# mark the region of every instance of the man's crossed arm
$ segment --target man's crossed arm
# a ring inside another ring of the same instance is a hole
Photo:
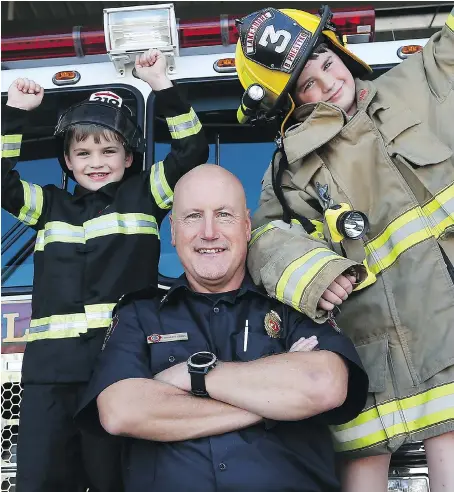
[[[190,379],[185,362],[158,373],[154,379],[128,379],[117,382],[105,389],[97,398],[100,421],[105,430],[112,434],[157,441],[179,441],[221,434],[255,425],[265,418],[276,420],[301,420],[341,406],[346,399],[348,382],[348,369],[341,357],[329,351],[313,351],[316,345],[315,338],[297,340],[289,352],[247,362],[220,362],[206,377],[206,386],[211,398],[194,397],[191,393]]]

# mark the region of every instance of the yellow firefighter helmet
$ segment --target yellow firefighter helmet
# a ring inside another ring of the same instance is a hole
[[[256,105],[274,114],[278,108],[290,103],[284,113],[289,113],[295,108],[290,94],[311,53],[320,42],[326,42],[333,51],[338,54],[355,77],[361,77],[373,71],[368,65],[346,49],[335,33],[335,28],[330,22],[332,16],[328,7],[323,7],[320,17],[300,10],[267,8],[251,14],[236,22],[239,35],[235,58],[236,68],[240,82],[246,90],[253,85],[255,94],[257,85],[264,89],[264,93]],[[241,123],[248,119],[248,108],[242,104],[237,115]],[[250,100],[245,93],[246,101]],[[249,114],[253,112],[252,107]]]

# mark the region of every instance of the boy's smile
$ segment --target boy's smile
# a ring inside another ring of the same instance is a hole
[[[319,53],[315,59],[310,59],[307,63],[299,77],[295,88],[294,97],[297,104],[316,103],[321,101],[331,103],[340,107],[350,115],[356,111],[355,88],[355,82],[351,73],[340,58],[328,48],[326,52]]]
[[[75,179],[79,185],[91,191],[96,191],[108,183],[120,181],[123,177],[126,168],[130,167],[133,159],[132,154],[127,155],[123,145],[112,136],[112,140],[108,140],[102,135],[98,138],[101,140],[97,144],[92,134],[86,140],[78,142],[76,141],[71,142],[69,150],[69,155],[64,155],[68,169],[72,171]]]

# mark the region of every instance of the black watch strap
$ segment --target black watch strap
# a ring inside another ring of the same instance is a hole
[[[201,372],[190,372],[191,380],[191,391],[194,396],[206,397],[210,396],[206,390],[205,379],[205,374]]]

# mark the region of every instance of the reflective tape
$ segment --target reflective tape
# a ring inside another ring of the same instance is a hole
[[[415,245],[433,236],[431,231],[420,207],[415,207],[394,220],[387,226],[383,233],[365,245],[367,263],[371,271],[376,274],[391,266],[398,258],[403,253]]]
[[[285,222],[281,220],[277,220],[268,223],[253,230],[251,234],[251,238],[248,244],[249,249],[263,234],[275,228],[279,228],[283,230],[289,230],[291,229],[290,225]],[[313,233],[309,234],[317,239],[324,240],[323,229],[323,222],[316,220],[309,220],[315,227],[316,229]],[[295,219],[291,220],[292,225],[302,227],[301,223]],[[304,235],[306,232],[303,227],[302,232]]]
[[[27,225],[35,225],[38,221],[42,213],[44,200],[42,188],[39,186],[20,180],[23,187],[24,200],[24,204],[20,210],[17,218]]]
[[[22,135],[18,134],[13,135],[2,135],[1,140],[2,148],[2,152],[1,157],[4,158],[18,157],[20,154],[21,143],[22,139]]]
[[[439,193],[430,201],[422,207],[423,212],[429,221],[432,228],[432,232],[437,239],[444,234],[447,230],[454,232],[454,185],[450,185]]]
[[[290,263],[283,272],[276,286],[276,298],[282,302],[289,303],[296,309],[300,310],[300,304],[304,291],[317,275],[329,262],[340,258],[337,254],[327,248],[316,248]]]
[[[174,139],[181,139],[196,134],[200,131],[202,127],[200,122],[196,114],[192,108],[189,112],[175,117],[170,117],[166,118],[166,119],[171,136]]]
[[[115,306],[114,302],[107,304],[88,305],[85,308],[88,329],[89,328],[107,327],[111,324],[112,312]]]
[[[155,201],[159,208],[164,209],[170,209],[172,205],[173,199],[173,192],[168,183],[166,179],[165,174],[164,165],[162,161],[160,161],[153,165],[150,171],[150,185],[152,194]]]
[[[58,242],[84,244],[85,242],[85,234],[83,226],[74,226],[64,222],[56,221],[46,222],[44,229],[39,230],[35,244],[35,251],[44,251],[44,247],[51,242]]]
[[[446,24],[453,32],[454,30],[454,7],[453,9],[448,17],[447,22],[446,20]]]
[[[415,396],[390,401],[364,411],[355,419],[343,425],[330,427],[334,438],[336,451],[350,451],[368,448],[402,435],[412,434],[433,426],[454,420],[454,382],[428,390]]]
[[[112,234],[153,234],[159,236],[159,229],[155,217],[151,215],[138,213],[118,214],[120,213],[112,213],[107,215],[94,218],[88,221],[84,222],[83,226],[75,226],[67,223],[55,221],[46,223],[44,229],[40,230],[38,233],[35,245],[35,251],[44,251],[44,247],[48,244],[54,242],[59,242],[79,244],[85,244],[88,240]]]
[[[84,222],[85,238],[87,240],[112,234],[156,234],[159,238],[159,232],[157,223],[155,217],[151,215],[139,213],[127,213],[123,214],[117,213],[112,213],[103,216],[97,217],[88,221]]]
[[[85,306],[85,313],[80,313],[57,315],[36,319],[32,319],[27,337],[28,342],[41,339],[47,339],[70,338],[77,337],[81,333],[85,333],[89,329],[108,327],[111,323],[112,313],[116,303],[108,303],[106,304],[97,304]]]

